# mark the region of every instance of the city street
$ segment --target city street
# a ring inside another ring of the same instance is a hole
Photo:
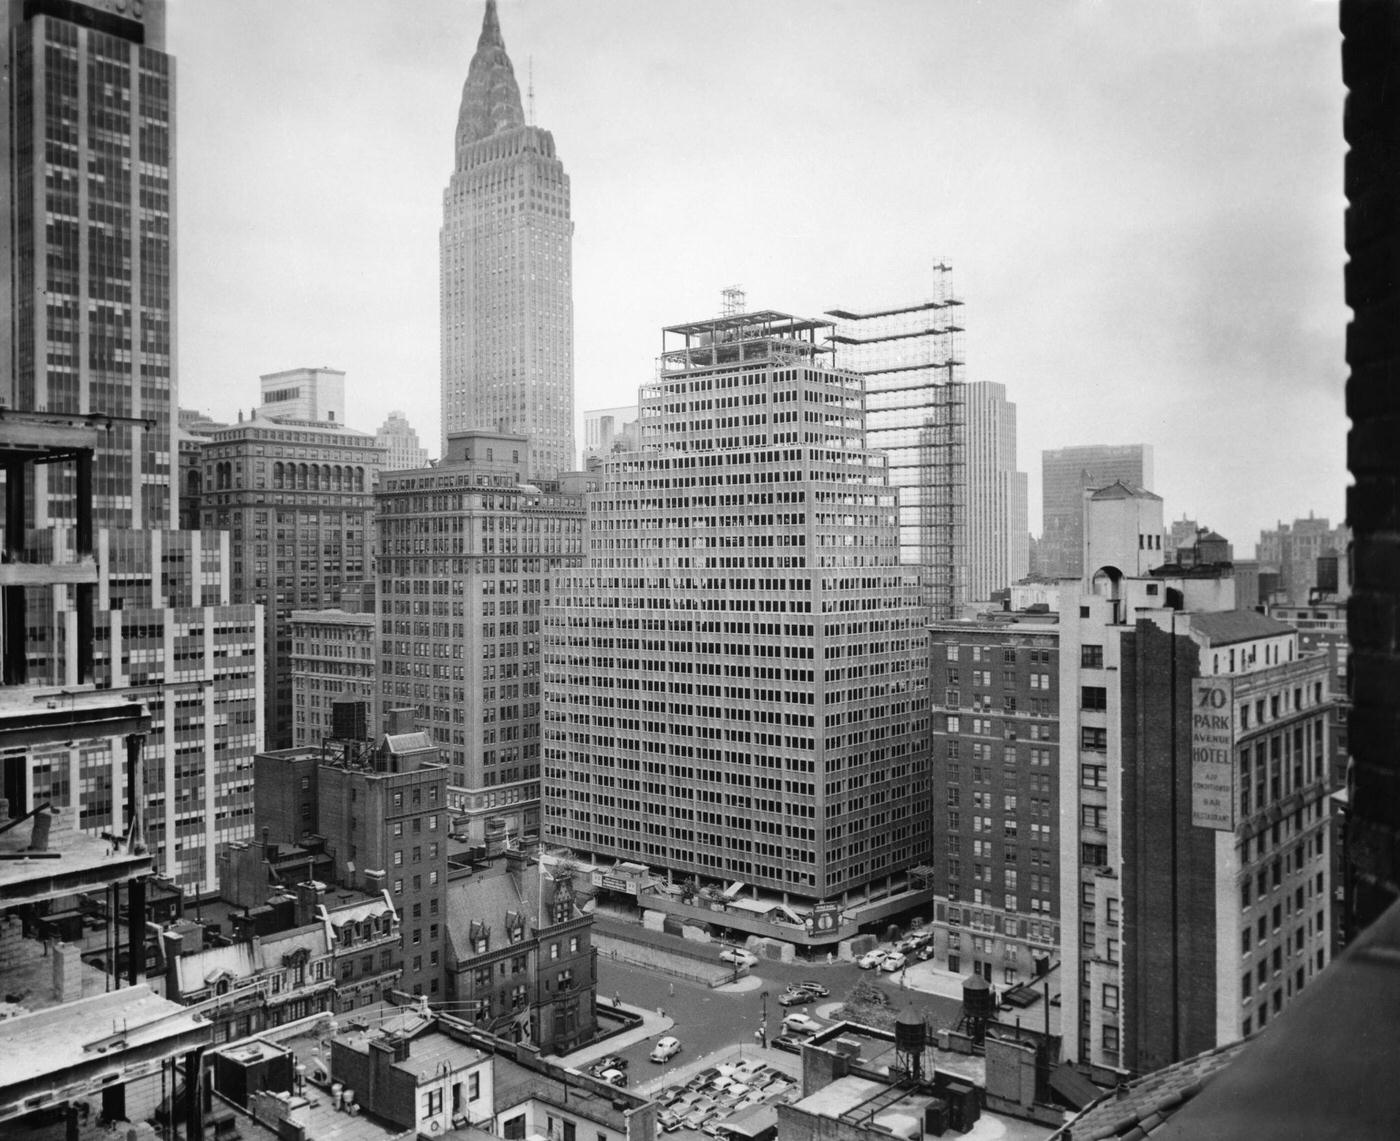
[[[670,1032],[682,1042],[682,1052],[665,1065],[648,1061],[652,1039],[616,1051],[629,1062],[629,1081],[633,1088],[650,1082],[704,1054],[728,1046],[752,1047],[755,1032],[763,1023],[766,993],[768,1039],[780,1034],[783,1014],[802,1010],[820,1018],[814,1011],[842,1002],[858,980],[873,983],[889,994],[895,1010],[911,1004],[915,1011],[930,1018],[935,1028],[952,1025],[961,1005],[954,999],[900,988],[899,975],[861,970],[852,963],[781,963],[762,961],[753,967],[744,981],[714,989],[638,966],[600,957],[598,961],[598,1003],[607,1004],[618,994],[624,1002],[649,1009],[662,1009],[675,1023]],[[783,1009],[776,1000],[787,984],[804,979],[815,980],[830,989],[830,996],[813,1004]]]

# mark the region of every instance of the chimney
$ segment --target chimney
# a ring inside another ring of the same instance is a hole
[[[181,995],[179,984],[178,960],[184,949],[183,937],[178,932],[167,930],[162,932],[161,938],[166,970],[166,997],[173,1001],[179,1001]]]
[[[506,867],[519,889],[526,865],[526,853],[518,846],[513,846],[506,849],[505,854]]]
[[[309,880],[296,884],[296,902],[295,921],[297,926],[305,926],[315,921],[317,906],[321,902],[325,886],[313,880]]]
[[[54,1000],[56,1004],[75,1000],[82,997],[83,983],[82,973],[81,950],[77,945],[64,942],[56,942],[52,948],[52,971]]]

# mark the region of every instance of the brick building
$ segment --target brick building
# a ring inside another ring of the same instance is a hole
[[[385,453],[373,436],[347,428],[343,423],[274,419],[259,410],[253,418],[213,431],[211,440],[202,447],[202,486],[200,508],[203,525],[231,533],[232,598],[264,606],[266,623],[263,678],[267,748],[287,748],[293,744],[291,615],[294,610],[338,606],[345,587],[359,583],[368,572],[372,541],[372,490]],[[278,395],[267,383],[277,377],[263,377],[265,397]],[[286,407],[299,408],[304,401],[287,398]]]
[[[583,912],[574,896],[572,868],[561,864],[546,865],[537,858],[534,867],[517,848],[506,853],[505,862],[485,872],[453,879],[449,886],[447,935],[448,961],[447,998],[456,1014],[501,1037],[530,1043],[547,1052],[565,1053],[592,1037],[596,1026],[596,953],[591,942],[592,918]]]
[[[541,610],[550,599],[555,571],[582,563],[583,491],[589,478],[580,474],[542,483],[527,482],[528,447],[524,437],[483,431],[451,432],[443,460],[434,468],[384,473],[377,492],[379,630],[377,652],[381,707],[415,706],[419,723],[438,745],[449,771],[456,832],[496,853],[506,840],[537,840],[540,829],[543,634]]]
[[[1052,614],[1023,612],[976,621],[934,623],[930,629],[930,688],[936,708],[932,721],[934,794],[934,928],[936,964],[952,972],[977,974],[996,985],[1011,985],[1034,977],[1037,959],[1049,958],[1059,946],[1059,855],[1062,832],[1058,810],[1062,766],[1059,724],[1059,627]],[[1087,779],[1102,780],[1096,768]]]
[[[291,749],[258,754],[255,769],[257,790],[256,816],[259,833],[275,842],[294,844],[313,836],[323,837],[339,884],[368,893],[387,892],[402,927],[402,991],[441,1001],[445,964],[442,952],[447,878],[447,770],[438,761],[438,751],[423,731],[410,729],[411,711],[393,711],[389,730],[378,743],[340,740],[322,749]]]

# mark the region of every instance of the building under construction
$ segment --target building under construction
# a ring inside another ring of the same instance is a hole
[[[934,264],[932,297],[919,303],[864,311],[828,309],[835,322],[836,366],[864,377],[867,445],[887,452],[891,483],[900,488],[900,561],[924,568],[931,613],[936,620],[955,617],[966,593],[966,420],[965,416],[962,301],[953,291],[950,265]]]

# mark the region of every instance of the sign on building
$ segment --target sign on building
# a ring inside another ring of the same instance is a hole
[[[838,932],[840,923],[841,909],[839,904],[825,902],[814,905],[807,919],[808,933],[814,935]]]
[[[1233,831],[1235,824],[1233,775],[1234,723],[1233,679],[1213,677],[1193,679],[1191,720],[1192,726],[1192,825],[1215,830]]]

